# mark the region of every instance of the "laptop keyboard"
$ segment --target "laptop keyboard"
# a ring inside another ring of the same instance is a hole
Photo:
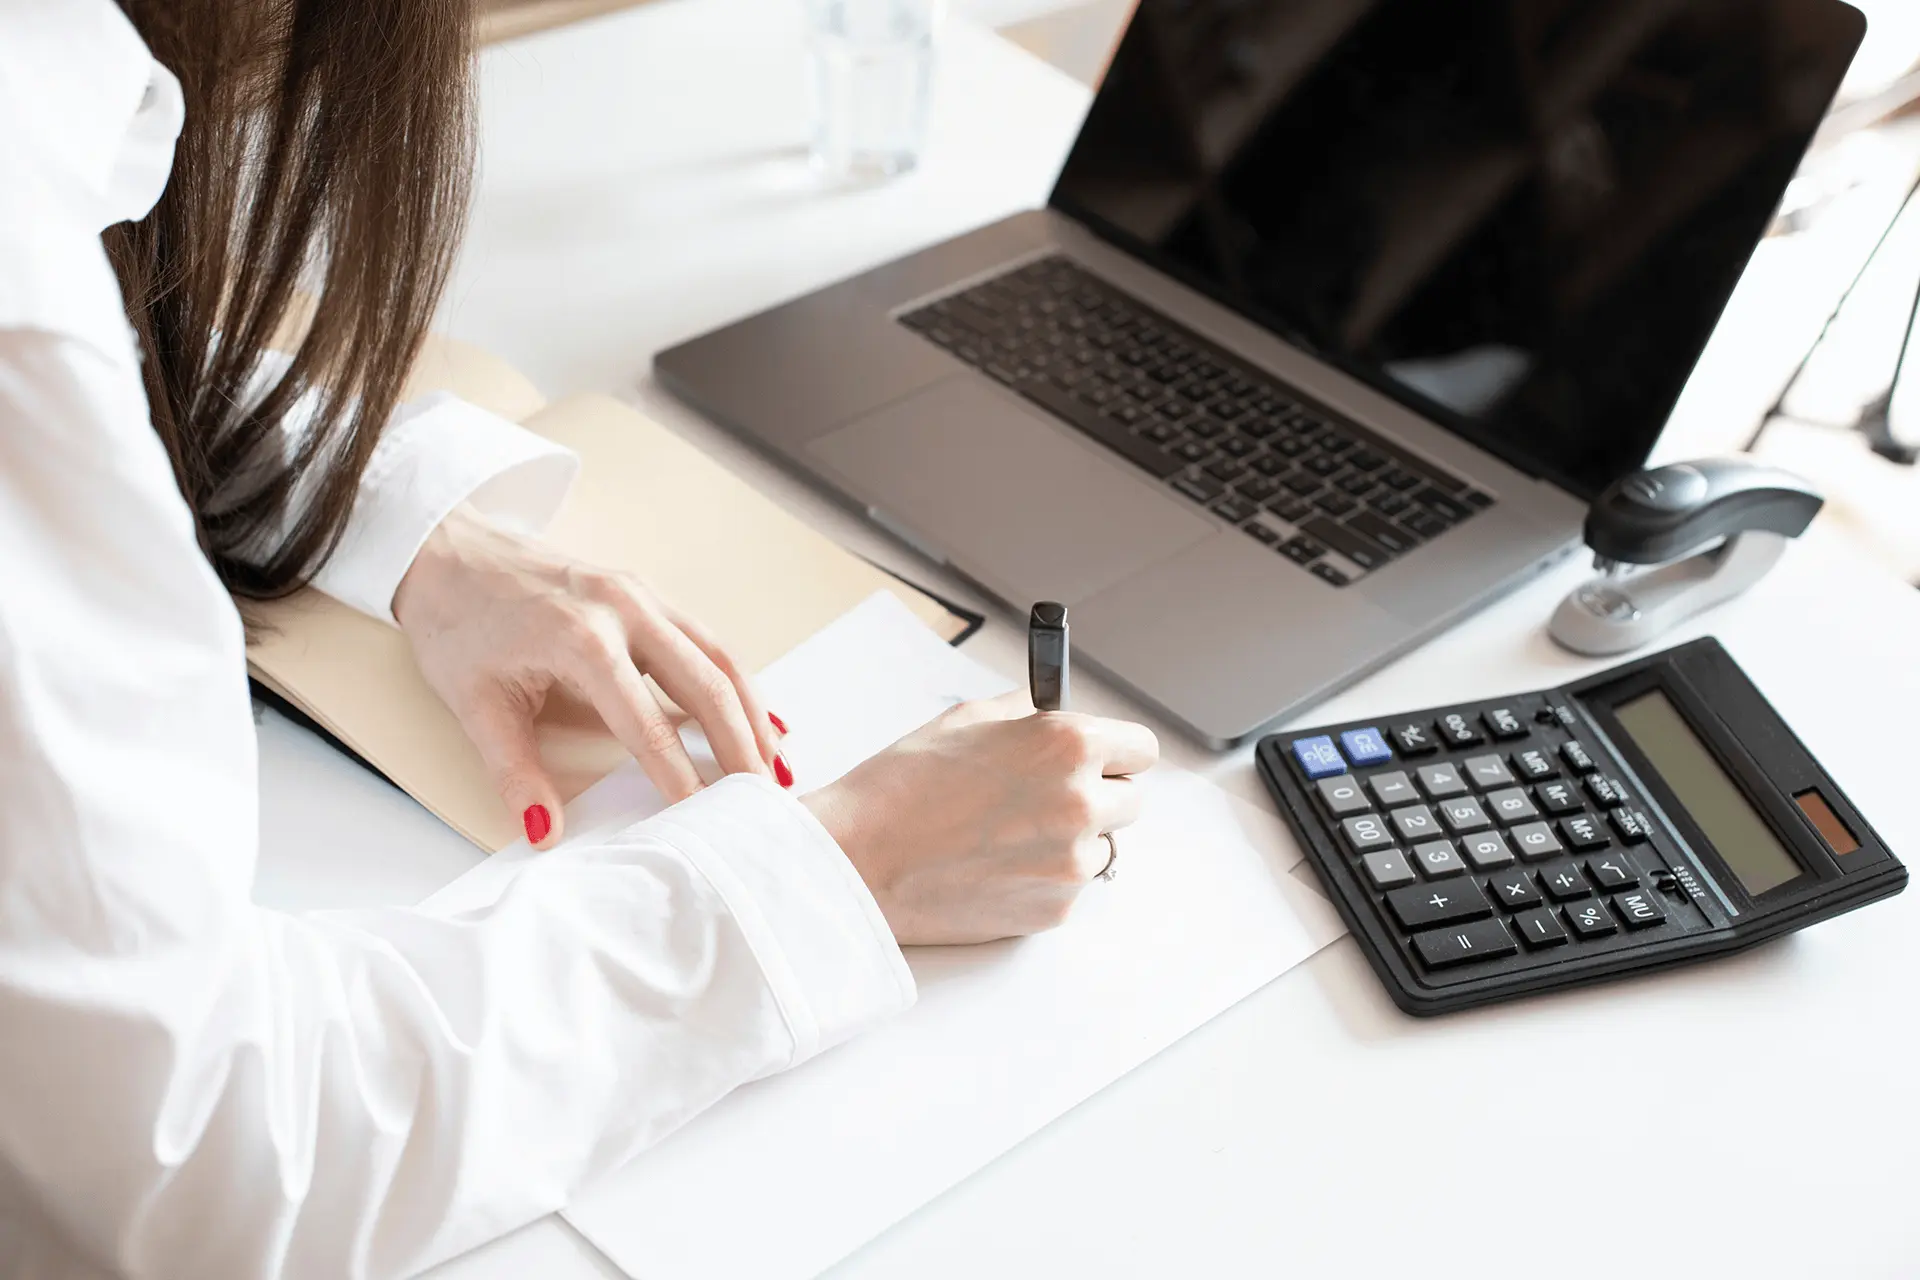
[[[1303,399],[1299,394],[1060,257],[1046,257],[900,316],[900,323],[1059,417],[1182,495],[1335,587],[1347,586],[1492,505],[1490,497]]]

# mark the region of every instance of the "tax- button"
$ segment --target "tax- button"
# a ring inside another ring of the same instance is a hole
[[[1517,949],[1500,920],[1488,920],[1456,928],[1437,929],[1414,938],[1414,947],[1426,967],[1433,970],[1510,955]]]
[[[1346,772],[1346,764],[1330,736],[1322,735],[1316,737],[1294,740],[1291,745],[1291,749],[1299,765],[1309,780],[1316,780]]]
[[[1365,767],[1387,763],[1392,760],[1393,754],[1379,728],[1369,727],[1345,731],[1341,735],[1341,743],[1349,760],[1355,765]]]
[[[1359,780],[1347,775],[1341,775],[1321,780],[1316,786],[1324,805],[1335,817],[1368,810],[1371,806]]]
[[[1652,893],[1645,891],[1633,891],[1616,895],[1612,900],[1615,909],[1630,929],[1648,928],[1661,923],[1666,917],[1664,909]]]
[[[1444,884],[1410,886],[1394,890],[1384,896],[1389,909],[1406,929],[1415,930],[1458,921],[1481,919],[1491,914],[1492,908],[1478,886],[1470,879],[1455,879]]]

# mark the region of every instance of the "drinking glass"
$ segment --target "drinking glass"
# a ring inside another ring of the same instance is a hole
[[[933,38],[942,0],[803,0],[807,16],[813,124],[811,155],[815,168],[836,179],[871,179],[903,173],[916,165],[924,140],[929,110],[934,60]]]

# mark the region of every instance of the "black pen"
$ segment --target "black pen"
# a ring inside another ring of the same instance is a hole
[[[1037,711],[1060,711],[1067,703],[1069,680],[1069,639],[1066,607],[1058,602],[1042,601],[1034,604],[1030,613],[1028,654],[1030,693]]]

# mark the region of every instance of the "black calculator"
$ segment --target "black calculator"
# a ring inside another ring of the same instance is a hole
[[[1259,770],[1395,1003],[1412,1014],[1429,1015],[1611,978],[1741,949],[1901,891],[1908,872],[1716,640],[1708,638],[1670,649],[1560,689],[1262,738],[1257,750]]]

